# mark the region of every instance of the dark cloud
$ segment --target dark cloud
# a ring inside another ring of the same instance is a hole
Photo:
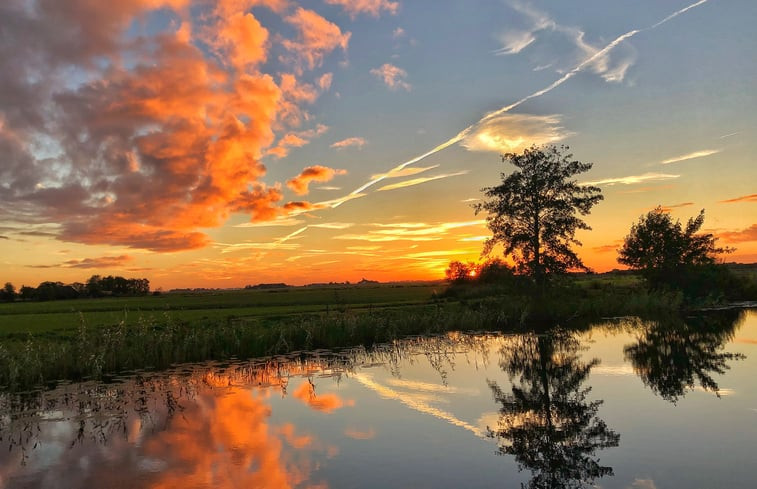
[[[39,231],[33,230],[35,231],[21,231],[17,232],[17,234],[25,236],[40,237],[56,237],[59,235],[57,234],[52,232],[44,231]]]
[[[661,212],[669,213],[674,209],[678,208],[687,207],[694,205],[694,203],[692,202],[685,202],[683,203],[675,204],[666,206],[662,206],[659,208],[663,211]]]
[[[46,265],[29,265],[30,268],[67,268],[90,269],[105,269],[121,267],[127,263],[133,261],[132,257],[128,255],[122,255],[118,256],[105,256],[93,258],[73,259],[58,264]]]

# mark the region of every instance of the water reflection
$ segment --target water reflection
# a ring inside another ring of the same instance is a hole
[[[275,488],[322,487],[313,482],[311,454],[334,454],[335,448],[322,443],[315,436],[300,429],[293,423],[272,424],[270,399],[273,394],[285,395],[290,379],[301,377],[306,379],[293,394],[312,409],[330,412],[348,403],[333,394],[318,396],[310,376],[316,373],[335,379],[343,374],[347,362],[340,356],[306,358],[284,358],[261,363],[224,366],[198,366],[168,373],[134,377],[117,384],[88,383],[63,386],[55,391],[0,398],[0,407],[5,414],[0,423],[1,440],[8,443],[10,456],[0,458],[0,488],[9,479],[18,487],[132,487],[159,488],[192,487],[234,488],[239,487]],[[21,468],[28,464],[36,470],[27,473]]]
[[[729,346],[742,320],[736,313],[680,321],[632,322],[598,327],[606,335],[556,329],[539,334],[452,333],[440,336],[409,338],[369,350],[360,348],[338,352],[320,351],[243,362],[184,365],[168,372],[131,374],[108,383],[63,384],[52,390],[20,394],[0,393],[0,488],[168,487],[259,487],[263,488],[420,486],[439,487],[482,487],[577,488],[599,483],[600,478],[617,473],[615,478],[602,481],[626,488],[650,475],[646,470],[620,481],[629,450],[620,445],[620,430],[635,430],[622,445],[633,445],[652,417],[697,408],[696,403],[680,403],[674,407],[655,396],[678,402],[693,387],[720,393],[719,378],[741,355],[726,350],[756,343],[757,329],[750,329],[749,337]],[[633,411],[614,397],[627,386],[634,391],[625,398],[645,407],[641,422],[621,424]],[[750,422],[733,414],[733,401],[742,401],[741,410],[751,416],[757,406],[747,395],[729,397],[730,415],[748,427]],[[647,387],[601,373],[599,355],[612,370],[639,375]],[[643,452],[646,447],[632,446],[629,453]],[[353,479],[343,477],[352,470],[361,472]],[[703,414],[693,410],[690,419],[699,420]],[[406,479],[413,471],[423,474],[414,480]],[[397,476],[386,483],[387,470]],[[493,450],[507,457],[492,457]]]
[[[713,374],[723,375],[730,367],[728,362],[746,358],[742,355],[724,351],[725,344],[733,339],[736,331],[744,318],[744,313],[730,311],[722,313],[683,319],[671,318],[661,321],[635,321],[631,328],[639,334],[636,344],[624,346],[624,354],[646,386],[666,400],[674,403],[688,392],[698,386],[719,396],[721,392]]]
[[[501,405],[497,427],[490,429],[490,436],[498,438],[500,453],[514,456],[521,469],[528,469],[533,475],[526,488],[576,488],[613,473],[612,467],[600,465],[596,452],[605,448],[618,446],[620,435],[609,429],[604,421],[597,416],[602,400],[589,401],[586,396],[592,388],[584,386],[592,368],[599,363],[599,358],[584,362],[579,357],[580,342],[574,335],[565,331],[556,330],[545,334],[521,335],[501,349],[500,366],[514,383],[508,393],[495,382],[489,383],[496,402]]]

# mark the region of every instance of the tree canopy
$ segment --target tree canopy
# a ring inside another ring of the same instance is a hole
[[[488,199],[475,206],[476,212],[487,211],[487,225],[494,235],[485,242],[483,254],[489,254],[498,243],[503,245],[505,255],[511,255],[519,272],[528,274],[539,286],[543,285],[549,275],[564,273],[572,269],[588,269],[571,247],[582,244],[574,237],[577,229],[591,229],[578,215],[587,215],[593,206],[603,199],[600,187],[579,184],[573,177],[589,170],[593,164],[573,160],[568,147],[551,145],[543,147],[532,146],[521,154],[509,153],[502,155],[502,161],[513,165],[518,169],[510,174],[501,173],[502,184],[482,189]]]
[[[108,276],[92,275],[85,284],[77,282],[66,284],[56,281],[44,281],[36,287],[22,286],[17,294],[15,288],[11,283],[7,283],[0,291],[0,300],[14,301],[17,297],[24,301],[33,300],[45,301],[54,300],[72,299],[88,297],[117,296],[142,296],[150,293],[149,279],[143,278],[135,278],[129,279],[118,276]]]
[[[618,262],[636,270],[640,270],[647,280],[654,285],[665,284],[675,285],[686,268],[714,264],[717,254],[732,251],[727,248],[718,247],[716,243],[717,239],[710,233],[697,234],[704,222],[704,210],[701,210],[697,217],[689,219],[685,228],[678,219],[674,222],[670,215],[659,206],[641,217],[638,222],[632,225],[631,229],[619,251]]]

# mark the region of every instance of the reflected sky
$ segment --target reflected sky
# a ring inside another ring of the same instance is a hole
[[[672,321],[619,320],[598,324],[582,332],[559,330],[523,335],[454,333],[430,338],[414,337],[368,351],[317,352],[228,364],[212,363],[179,367],[169,372],[127,376],[112,384],[88,383],[62,385],[51,391],[16,395],[0,394],[0,488],[171,487],[204,488],[247,487],[274,488],[414,487],[588,487],[646,489],[668,487],[753,487],[750,459],[757,448],[757,395],[753,388],[757,357],[757,310]]]

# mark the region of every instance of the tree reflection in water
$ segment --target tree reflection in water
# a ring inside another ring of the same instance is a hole
[[[620,435],[611,430],[596,414],[603,400],[588,401],[587,396],[591,388],[582,386],[593,367],[599,363],[598,358],[586,363],[579,358],[579,340],[572,334],[561,330],[542,335],[531,334],[514,337],[512,342],[502,348],[500,366],[508,374],[513,385],[510,393],[506,392],[495,382],[489,382],[496,402],[501,404],[499,421],[495,429],[489,428],[489,436],[499,440],[499,453],[514,456],[521,470],[525,468],[531,471],[532,477],[525,488],[579,488],[603,476],[612,475],[612,468],[600,464],[595,451],[618,446]]]
[[[722,351],[726,342],[732,340],[738,326],[743,322],[744,314],[739,312],[731,312],[685,319],[671,318],[664,321],[647,321],[632,325],[634,331],[643,331],[636,343],[624,347],[625,358],[632,363],[634,369],[646,386],[666,400],[674,403],[697,385],[720,396],[720,389],[712,374],[723,375],[730,367],[727,362],[745,358],[744,355],[731,353]]]

